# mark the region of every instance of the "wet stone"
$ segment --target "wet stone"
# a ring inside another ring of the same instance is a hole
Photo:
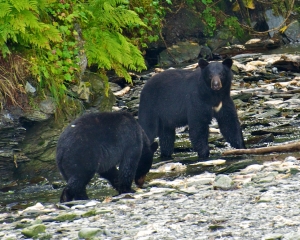
[[[98,233],[102,233],[102,230],[98,228],[84,228],[79,231],[78,236],[79,238],[88,239],[94,238],[98,235],[100,234]]]
[[[7,204],[0,214],[0,239],[24,240],[30,238],[21,233],[25,229],[37,225],[42,225],[46,228],[37,235],[37,239],[132,239],[136,240],[187,239],[300,239],[300,212],[299,208],[300,176],[299,153],[275,153],[261,155],[231,156],[222,159],[222,152],[230,148],[221,135],[217,122],[213,121],[210,127],[210,138],[211,157],[205,162],[198,161],[197,153],[192,152],[187,126],[177,129],[174,158],[171,162],[162,162],[158,160],[159,150],[152,168],[142,189],[132,187],[137,191],[133,194],[124,194],[114,197],[110,185],[101,181],[93,182],[88,186],[89,196],[96,200],[79,201],[63,204],[58,203],[63,184],[53,184],[59,189],[55,189],[57,202],[51,204],[35,203],[22,208],[21,204],[14,205],[15,197],[11,204]],[[281,56],[265,56],[258,54],[235,59],[235,71],[240,74],[234,76],[232,96],[238,106],[238,114],[241,121],[247,148],[251,148],[256,145],[263,146],[279,144],[286,141],[298,140],[299,131],[299,75],[283,72],[271,63],[279,60]],[[114,110],[126,109],[137,114],[140,92],[143,85],[155,72],[151,72],[136,79],[128,92],[118,98]],[[12,183],[8,192],[0,192],[1,199],[10,195],[16,197]],[[50,184],[42,198],[46,198],[53,190]],[[102,196],[92,194],[109,191]],[[114,91],[121,90],[117,85]],[[247,82],[241,81],[245,77],[251,78],[245,78]]]
[[[258,118],[265,118],[278,116],[280,115],[280,111],[275,109],[271,109],[273,110],[269,110],[263,113],[254,115],[253,117]],[[276,105],[280,104],[277,100],[276,103],[274,101],[272,104]],[[267,102],[263,103],[266,104],[267,104]]]
[[[271,233],[273,234],[269,234],[263,237],[262,239],[265,240],[278,240],[282,239],[283,235],[282,237],[282,234]]]
[[[273,182],[277,174],[278,173],[273,172],[275,173],[270,173],[259,175],[261,174],[257,175],[258,176],[253,179],[253,181],[257,183],[268,183]]]
[[[22,234],[27,237],[36,237],[41,233],[45,232],[46,226],[42,224],[38,224],[36,225],[35,225],[25,228],[22,230]]]
[[[214,188],[216,189],[220,189],[227,190],[233,188],[234,184],[233,180],[228,176],[226,175],[222,175],[222,174],[217,176],[214,183],[213,184]]]

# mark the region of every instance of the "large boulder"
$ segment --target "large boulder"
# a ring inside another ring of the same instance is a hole
[[[197,59],[200,52],[201,48],[198,43],[187,41],[183,41],[185,42],[178,42],[177,44],[173,45],[160,53],[159,58],[159,65],[162,66],[170,66],[175,64],[179,64]]]
[[[287,28],[284,33],[287,38],[288,38],[290,42],[300,42],[300,25],[299,21],[295,21],[293,22],[287,26]]]
[[[168,13],[165,18],[165,23],[163,27],[162,32],[164,39],[168,46],[187,39],[200,39],[204,37],[203,31],[205,27],[199,14],[198,14],[190,9],[183,7],[177,11],[173,11]]]
[[[277,29],[275,31],[270,31],[269,34],[271,38],[273,37],[276,32],[278,32],[278,30],[277,28],[284,22],[284,17],[280,15],[276,15],[274,14],[272,9],[269,9],[265,11],[265,17],[267,24],[269,28],[269,30],[273,29]]]

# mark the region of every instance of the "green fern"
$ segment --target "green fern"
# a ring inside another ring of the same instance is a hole
[[[42,23],[38,17],[43,9],[38,9],[46,5],[46,0],[3,0],[0,4],[0,49],[3,55],[10,53],[9,47],[7,46],[7,42],[10,41],[26,46],[34,46],[40,48],[50,48],[49,43],[50,41],[55,42],[61,41],[61,37],[59,31],[51,24]]]
[[[0,3],[0,18],[2,18],[9,14],[11,11],[11,5],[8,3],[2,3],[4,2]]]
[[[143,57],[139,49],[135,46],[122,34],[123,30],[128,28],[132,24],[143,26],[145,25],[134,11],[128,10],[124,6],[128,2],[120,0],[121,1],[90,0],[88,10],[93,14],[93,18],[90,21],[87,27],[83,30],[83,34],[86,41],[85,48],[88,59],[90,64],[98,64],[99,69],[114,70],[120,76],[125,78],[129,82],[131,82],[131,78],[127,70],[140,71],[146,68]]]
[[[109,86],[106,70],[114,70],[116,74],[131,82],[131,77],[128,71],[140,71],[146,68],[143,56],[139,49],[125,36],[124,32],[129,32],[132,26],[145,26],[137,14],[128,9],[128,0],[66,0],[62,1],[52,0],[0,0],[0,51],[4,56],[16,50],[25,52],[31,66],[31,74],[36,77],[42,91],[51,93],[57,104],[58,111],[65,109],[64,105],[67,88],[78,81],[79,61],[79,51],[86,53],[89,65],[97,64],[100,76],[104,79],[104,83],[108,90]],[[73,28],[75,24],[80,26],[84,43],[79,40],[77,31]]]

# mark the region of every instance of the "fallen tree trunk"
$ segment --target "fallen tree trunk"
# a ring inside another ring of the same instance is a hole
[[[252,154],[262,154],[276,152],[289,152],[300,151],[300,142],[293,142],[295,143],[291,143],[283,145],[266,147],[261,148],[243,149],[237,149],[225,151],[222,155],[233,155]]]

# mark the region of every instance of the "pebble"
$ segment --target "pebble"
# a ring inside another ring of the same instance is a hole
[[[150,182],[148,187],[140,190],[133,194],[124,194],[102,202],[94,200],[86,201],[75,201],[63,205],[44,206],[41,202],[20,212],[9,212],[0,214],[1,229],[0,238],[4,240],[39,239],[120,239],[124,240],[129,239],[137,240],[180,239],[261,239],[269,240],[274,239],[292,240],[300,238],[300,212],[299,207],[300,173],[292,174],[287,174],[291,168],[300,170],[300,163],[295,157],[289,156],[283,161],[268,161],[261,164],[254,164],[237,172],[227,175],[218,175],[208,172],[201,174],[171,181],[159,180],[161,186],[157,186],[157,179]],[[277,178],[280,174],[287,177]],[[286,174],[281,174],[284,167]],[[242,178],[248,180],[243,182]]]
[[[45,205],[38,203],[23,210],[14,212],[7,208],[7,213],[0,213],[0,222],[1,226],[0,239],[7,240],[38,239],[57,239],[61,240],[78,239],[117,239],[128,240],[193,239],[197,240],[232,239],[266,239],[300,240],[300,202],[299,198],[300,186],[300,162],[295,156],[289,156],[283,161],[269,161],[251,165],[237,172],[225,175],[206,172],[198,175],[184,177],[180,176],[173,180],[155,179],[134,194],[124,194],[120,196],[109,198],[102,202],[93,200],[87,201],[75,201],[65,204],[59,204]],[[299,97],[286,100],[278,97],[273,99],[267,98],[260,102],[253,104],[255,119],[263,119],[276,116],[281,112],[275,108],[299,109],[300,104]],[[277,79],[278,84],[266,83],[260,79],[258,87],[256,82],[241,89],[232,91],[232,95],[252,95],[265,97],[268,92],[279,88],[283,93],[292,82],[285,83]],[[114,110],[119,110],[124,107],[124,103],[128,103],[133,112],[137,111],[141,86],[137,85],[134,91],[129,91],[123,97],[121,106],[116,106]],[[170,163],[153,170],[159,172],[186,171],[186,165],[179,163]],[[235,61],[240,70],[252,71],[266,66],[260,62],[248,66],[240,64]],[[213,166],[225,164],[225,160],[220,159],[204,163]],[[267,107],[268,111],[259,114],[256,109],[261,106]],[[140,78],[145,80],[151,77],[150,73]],[[211,132],[218,133],[218,128],[210,128]],[[197,162],[193,167],[202,167]],[[114,91],[121,91],[116,85]]]

